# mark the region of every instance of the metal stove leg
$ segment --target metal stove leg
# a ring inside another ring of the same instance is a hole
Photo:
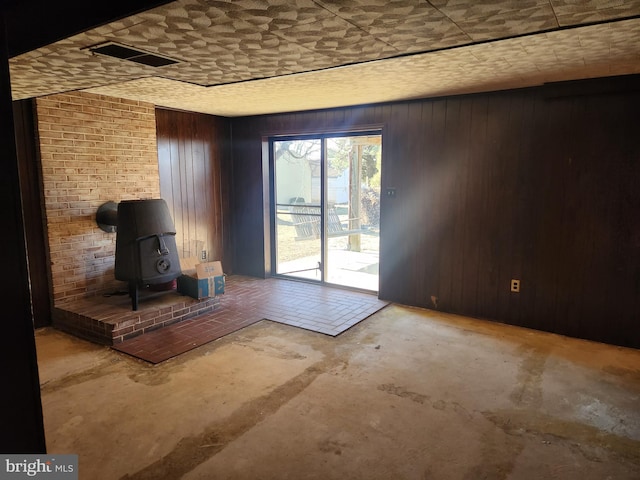
[[[132,310],[136,311],[138,308],[138,303],[139,299],[138,292],[138,286],[136,282],[129,282],[129,294],[131,298],[132,306]]]

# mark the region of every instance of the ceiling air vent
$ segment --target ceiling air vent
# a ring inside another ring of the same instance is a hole
[[[177,60],[133,48],[113,42],[110,42],[88,49],[92,52],[108,56],[126,60],[154,67],[160,67],[174,64],[180,62]]]

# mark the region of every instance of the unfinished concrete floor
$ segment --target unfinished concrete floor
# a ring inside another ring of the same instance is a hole
[[[36,332],[46,436],[49,453],[79,453],[80,479],[391,479],[640,479],[640,351],[594,343],[446,314],[392,305],[335,338],[268,321],[264,321],[156,366],[46,328]]]

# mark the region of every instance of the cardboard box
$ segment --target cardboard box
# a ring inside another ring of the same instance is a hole
[[[178,292],[199,299],[216,296],[224,293],[225,283],[224,273],[220,261],[201,263],[196,259],[192,258],[180,259],[181,264],[182,276],[178,277],[177,286]]]

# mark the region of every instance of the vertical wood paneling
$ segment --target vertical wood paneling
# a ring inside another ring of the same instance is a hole
[[[205,115],[157,109],[156,114],[161,195],[168,203],[177,231],[176,239],[181,256],[200,256],[205,249],[209,260],[222,260],[224,269],[229,272],[233,271],[229,216],[228,212],[231,195],[228,153],[229,123],[227,119]]]
[[[427,147],[431,145],[432,138],[430,134],[432,125],[433,103],[419,103],[420,109],[420,117],[415,119],[416,123],[416,132],[414,140],[418,150],[416,156],[421,160],[417,164],[414,173],[424,184],[428,177],[428,157],[426,153]],[[425,256],[419,263],[419,268],[423,270],[423,274],[415,276],[418,280],[413,284],[415,298],[424,304],[428,304],[433,290],[433,277],[429,274],[435,270],[432,263],[433,256]],[[421,205],[424,216],[429,216],[432,206],[429,195],[429,189],[424,188],[414,192],[414,200],[417,205]],[[429,231],[423,228],[415,229],[416,248],[420,251],[431,250],[433,239],[429,236]]]
[[[241,123],[232,123],[233,139],[233,213],[232,217],[233,233],[233,240],[235,248],[234,265],[237,272],[262,278],[265,274],[265,263],[264,232],[265,228],[263,210],[264,206],[263,189],[262,141],[261,128],[256,120],[249,119]],[[280,128],[287,129],[286,116]],[[271,125],[267,124],[261,127],[268,129]]]
[[[301,113],[233,119],[234,187],[234,236],[240,273],[265,275],[263,196],[265,188],[260,146],[262,136],[353,128],[355,124],[383,124],[382,186],[396,188],[396,199],[382,196],[381,226],[380,297],[401,303],[436,308],[430,297],[437,297],[439,309],[601,341],[640,347],[640,327],[635,319],[640,312],[640,192],[640,142],[635,130],[637,112],[640,107],[640,77],[593,81],[576,90],[574,84],[468,96]],[[513,293],[509,290],[511,278],[521,279],[521,293]]]
[[[460,100],[454,99],[447,100],[444,121],[444,139],[438,172],[439,180],[439,185],[438,215],[440,222],[441,241],[438,256],[437,270],[439,275],[437,295],[440,308],[450,311],[455,311],[452,294],[454,250],[455,246],[454,227],[456,220],[454,209],[455,183],[455,177],[457,170],[457,161],[456,152],[458,145],[455,133],[458,124],[459,116]]]
[[[473,315],[479,315],[478,309],[479,281],[479,268],[481,257],[477,232],[482,230],[485,224],[481,216],[474,213],[482,201],[482,180],[485,169],[481,161],[482,157],[480,152],[484,151],[484,140],[486,132],[486,125],[488,96],[480,96],[472,99],[470,106],[469,137],[473,142],[469,141],[467,152],[468,158],[468,173],[465,203],[464,207],[467,213],[464,234],[464,247],[461,253],[464,261],[464,285],[462,301],[460,310]]]
[[[567,160],[567,143],[556,144],[556,141],[567,134],[566,130],[570,124],[572,101],[568,100],[553,101],[552,109],[541,109],[542,114],[538,144],[536,149],[538,154],[538,166],[532,179],[539,189],[535,199],[537,210],[537,220],[534,230],[536,249],[536,270],[533,283],[537,289],[533,306],[534,310],[535,327],[554,331],[558,331],[556,300],[559,268],[563,259],[561,248],[562,239],[561,235],[564,194],[563,182],[565,166]]]
[[[35,328],[43,327],[51,324],[51,306],[50,275],[48,269],[47,248],[42,195],[43,189],[40,161],[37,148],[36,125],[32,100],[13,101],[14,124],[16,136],[16,143],[24,217],[29,220],[25,224],[25,237],[27,249],[33,320]]]
[[[517,130],[514,136],[516,140],[515,157],[520,160],[515,162],[514,179],[513,183],[515,188],[511,201],[515,203],[515,214],[512,241],[518,248],[513,249],[512,258],[510,263],[512,278],[517,279],[530,279],[529,268],[532,247],[530,214],[532,197],[538,193],[530,180],[531,170],[535,165],[534,156],[530,155],[533,150],[532,129],[532,119],[534,114],[536,102],[532,94],[517,96],[522,100],[517,109],[519,116],[517,120]],[[509,293],[509,313],[507,318],[511,318],[511,323],[518,325],[528,324],[526,319],[527,313],[526,305],[531,296],[533,290],[529,284],[519,293]]]
[[[431,253],[425,257],[425,270],[422,277],[426,277],[425,284],[429,286],[429,290],[424,293],[429,298],[423,300],[422,305],[429,306],[433,308],[443,308],[439,302],[440,296],[440,275],[439,264],[445,239],[442,234],[447,217],[443,205],[443,187],[446,174],[446,164],[444,154],[444,144],[447,103],[446,99],[432,101],[432,109],[430,118],[429,135],[425,142],[424,163],[421,176],[417,179],[425,191],[427,200],[425,213],[421,218],[430,219],[419,224],[429,241],[425,250]]]
[[[410,234],[411,225],[408,211],[412,202],[411,192],[403,187],[410,172],[406,172],[409,166],[407,152],[407,132],[401,132],[401,128],[410,128],[409,117],[409,110],[407,104],[399,104],[391,106],[389,120],[383,133],[383,157],[381,169],[382,188],[384,193],[385,188],[393,188],[397,191],[395,198],[388,198],[383,194],[386,209],[381,207],[380,226],[381,230],[397,232],[394,237],[380,237],[380,257],[386,260],[380,263],[379,294],[381,298],[388,299],[394,298],[398,301],[408,303],[410,296],[409,288],[398,279],[413,275],[413,266],[407,262],[411,248],[407,239]],[[406,239],[400,243],[396,239]]]
[[[174,176],[174,195],[180,199],[179,208],[179,214],[176,210],[176,215],[180,220],[182,236],[181,234],[183,255],[188,256],[199,256],[200,254],[196,248],[196,242],[201,242],[202,239],[194,238],[191,231],[190,214],[194,207],[190,197],[193,193],[189,185],[190,178],[189,171],[192,161],[188,147],[191,141],[192,132],[187,124],[190,118],[182,115],[176,117],[177,123],[176,133],[177,135],[176,141],[177,145],[177,158],[171,160],[177,163],[177,177]],[[178,192],[175,192],[175,187],[179,188]]]
[[[471,175],[471,166],[470,156],[471,145],[470,138],[473,102],[461,101],[456,137],[459,148],[457,153],[458,161],[455,183],[455,238],[454,265],[453,270],[452,301],[460,311],[468,311],[464,301],[468,298],[467,290],[471,290],[475,296],[475,282],[469,282],[466,273],[468,258],[465,254],[469,243],[468,226],[471,220],[468,199],[471,189],[471,183],[473,179]]]
[[[418,103],[408,104],[406,125],[410,128],[406,141],[406,148],[405,159],[417,158],[421,155],[423,148],[421,131],[422,127],[422,104]],[[405,212],[409,212],[409,216],[417,210],[412,205],[422,205],[421,192],[417,191],[408,192],[403,190],[399,199],[395,204]],[[416,298],[420,296],[421,289],[423,288],[422,282],[415,282],[402,286],[406,291],[406,295],[410,298]],[[421,271],[425,267],[421,261],[410,262],[410,271],[406,271],[406,275],[414,278],[418,278],[422,277]],[[406,175],[413,176],[419,175],[421,168],[420,163],[412,162],[405,167]],[[403,250],[403,256],[408,257],[413,253],[408,243],[401,246]],[[422,230],[417,228],[415,232],[410,232],[409,235],[415,235],[415,242],[419,243],[422,235]],[[411,218],[405,218],[400,222],[404,225],[411,225]],[[405,261],[401,263],[407,266],[408,262]],[[401,183],[407,183],[404,179]],[[411,195],[404,195],[409,192]]]
[[[580,320],[578,316],[581,310],[577,296],[584,281],[582,277],[582,258],[588,251],[582,243],[582,234],[586,228],[581,210],[582,199],[589,195],[589,191],[583,191],[581,186],[585,165],[591,164],[591,160],[587,160],[589,153],[583,150],[582,146],[589,143],[590,128],[584,122],[589,115],[586,109],[586,102],[571,98],[570,124],[572,129],[563,130],[561,134],[572,136],[577,130],[585,135],[583,141],[564,142],[560,162],[563,168],[562,184],[565,186],[562,199],[561,229],[558,233],[559,241],[559,249],[565,260],[558,265],[556,292],[556,322],[555,329],[560,332],[576,336]],[[598,124],[597,119],[588,119]],[[558,297],[565,295],[562,300]]]
[[[498,190],[496,207],[500,212],[499,222],[496,226],[499,264],[497,287],[497,300],[495,318],[518,318],[517,305],[520,296],[509,291],[511,279],[522,279],[516,274],[515,252],[522,248],[521,244],[517,242],[518,235],[517,228],[518,210],[519,204],[515,201],[519,188],[517,170],[520,163],[518,159],[519,147],[522,137],[519,129],[523,99],[523,95],[501,94],[504,99],[504,117],[507,123],[502,129],[502,134],[497,141],[498,147],[498,153],[496,166],[497,178],[496,186]]]
[[[157,115],[156,111],[157,139],[159,174],[160,191],[162,192],[162,196],[167,203],[172,212],[175,208],[173,199],[172,180],[171,147],[171,141],[169,137],[160,135],[160,132],[170,131],[170,127],[166,124],[169,117],[162,115]]]

